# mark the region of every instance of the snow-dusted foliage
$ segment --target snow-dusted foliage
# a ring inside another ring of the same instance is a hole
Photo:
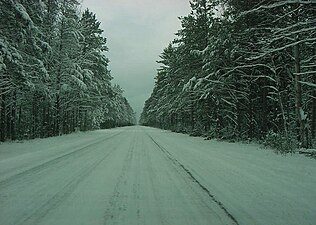
[[[127,101],[121,101],[122,93],[118,93],[111,83],[112,77],[108,68],[108,58],[103,54],[107,51],[106,40],[100,27],[100,23],[89,9],[80,14],[79,9],[79,2],[75,0],[33,0],[25,2],[14,0],[5,0],[0,2],[0,136],[0,140],[24,138],[44,137],[72,132],[79,129],[86,130],[98,128],[109,119],[109,115],[114,111],[123,116],[112,118],[112,123],[108,127],[119,125],[126,125],[134,123],[133,112]],[[111,110],[108,106],[115,103]]]
[[[235,0],[221,1],[195,0],[190,2],[192,10],[189,15],[181,18],[182,29],[178,31],[176,39],[162,53],[155,86],[152,95],[146,102],[141,118],[142,124],[206,135],[221,138],[264,138],[269,131],[279,133],[289,139],[298,139],[302,146],[306,147],[311,145],[316,136],[316,54],[316,31],[315,27],[316,5],[308,1],[241,1]],[[220,8],[221,14],[216,13]]]

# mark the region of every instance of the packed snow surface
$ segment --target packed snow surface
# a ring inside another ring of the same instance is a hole
[[[0,143],[0,224],[7,225],[101,225],[105,224],[130,225],[219,225],[223,224],[258,225],[307,225],[316,224],[316,161],[301,155],[291,155],[283,156],[274,154],[271,150],[261,148],[257,145],[209,141],[158,129],[137,126],[131,127],[72,134],[65,136],[14,143]]]

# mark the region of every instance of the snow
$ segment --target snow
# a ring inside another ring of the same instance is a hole
[[[183,87],[183,91],[189,91],[192,87],[193,85],[196,81],[197,80],[196,77],[193,76]]]
[[[312,43],[316,41],[316,38],[306,38],[306,39],[295,41],[289,44],[287,44],[278,48],[274,48],[263,53],[257,56],[255,56],[248,59],[251,60],[259,59],[266,56],[266,55],[281,51],[283,51],[284,50],[300,44],[302,43],[306,43],[310,42]]]
[[[4,60],[1,54],[0,57],[0,71],[4,69],[6,69],[6,65],[4,64]]]
[[[46,8],[46,4],[41,0],[39,0],[39,4],[42,9],[45,9]]]
[[[206,47],[202,50],[191,50],[190,53],[197,56],[201,56],[205,55],[208,50],[209,50],[209,46]]]
[[[14,7],[24,20],[30,23],[30,24],[34,24],[33,23],[29,15],[23,5],[19,3],[14,3]]]
[[[300,106],[299,111],[301,120],[306,120],[307,118],[307,113],[306,115],[304,111]]]
[[[181,134],[172,134],[165,135],[169,132],[153,132],[157,137],[172,154],[186,165],[198,179],[213,191],[214,195],[218,197],[237,219],[240,224],[289,224],[313,224],[316,220],[315,205],[316,207],[316,179],[314,175],[316,171],[316,161],[299,155],[293,155],[283,156],[274,154],[271,150],[262,149],[258,146],[253,144],[243,144],[229,143],[213,141],[207,142],[199,138],[189,138],[185,135]]]
[[[201,78],[199,79],[198,80],[195,85],[194,84],[193,90],[197,90],[199,86],[200,87],[204,81],[204,80],[205,79]]]
[[[293,225],[315,224],[316,218],[316,160],[297,154],[284,156],[276,155],[273,151],[254,144],[230,143],[204,140],[199,138],[157,129],[136,126],[131,127],[80,133],[57,137],[22,142],[0,144],[0,224],[39,224],[43,225],[54,224],[66,225],[79,224],[152,224],[192,225],[205,224]]]
[[[247,14],[263,10],[267,10],[279,7],[285,6],[289,4],[311,4],[316,3],[316,1],[314,0],[284,0],[282,1],[278,1],[275,3],[270,4],[266,5],[262,5],[257,8],[241,13],[242,16]]]
[[[298,81],[302,84],[304,84],[314,88],[316,88],[316,84],[308,82]],[[311,71],[308,73],[315,74],[316,74],[316,71]]]
[[[77,84],[79,88],[85,90],[87,89],[87,85],[80,79],[74,75],[71,75],[72,80],[76,83],[76,86]],[[74,72],[78,73],[75,75],[79,76],[82,76],[79,72],[74,70]]]

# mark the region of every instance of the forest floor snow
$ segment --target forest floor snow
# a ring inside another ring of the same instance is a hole
[[[210,141],[206,141],[201,138],[144,127],[130,127],[71,134],[65,136],[14,143],[0,143],[0,224],[11,225],[27,224],[34,225],[81,225],[113,224],[126,225],[156,225],[160,224],[181,225],[218,225],[222,224],[257,225],[316,225],[316,161],[299,154],[287,155],[277,155],[268,149],[261,149],[259,145]]]

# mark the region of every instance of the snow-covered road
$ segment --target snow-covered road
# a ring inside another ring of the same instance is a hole
[[[204,140],[157,129],[135,126],[131,127],[80,133],[46,139],[29,141],[22,143],[8,143],[0,144],[0,225],[101,225],[105,224],[130,225],[219,225],[224,224],[257,225],[303,225],[316,224],[316,161],[299,155],[279,156],[269,150],[261,149],[256,145],[237,144]]]

